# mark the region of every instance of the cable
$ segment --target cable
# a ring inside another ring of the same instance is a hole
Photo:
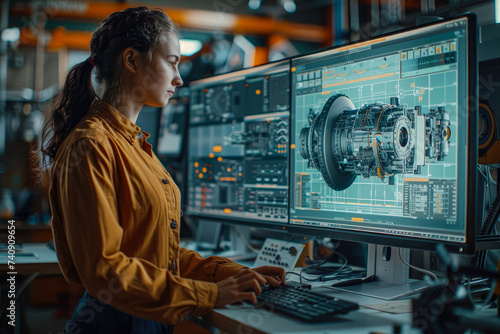
[[[394,175],[394,173],[390,174],[386,172],[382,165],[380,161],[379,152],[379,144],[377,139],[375,147],[376,155],[379,166],[381,170],[386,176],[390,177]]]
[[[299,275],[301,284],[303,279],[311,282],[318,281],[322,282],[332,280],[338,278],[347,278],[346,274],[349,273],[352,275],[352,268],[347,268],[348,261],[346,257],[342,254],[332,249],[332,254],[327,259],[322,262],[316,264],[312,264],[308,266],[302,268]],[[319,277],[313,279],[302,276],[305,274],[311,275],[315,275],[307,272],[307,270],[318,267],[320,268],[334,257],[335,253],[345,262],[340,267],[332,272],[329,268],[324,270],[328,273],[319,276]]]
[[[488,208],[491,206],[492,197],[491,196],[491,191],[489,191],[489,176],[485,175],[482,170],[480,165],[478,165],[477,168],[480,174],[484,179],[484,183],[485,185],[483,191],[483,208]],[[478,251],[475,265],[479,267],[484,269],[487,253],[485,249]],[[482,212],[481,221],[483,225],[486,219],[485,214],[485,210],[483,209]],[[487,169],[485,171],[488,175],[488,166],[483,166]],[[476,239],[477,241],[477,236]]]
[[[376,131],[379,132],[379,125],[382,114],[384,113],[387,108],[392,108],[396,106],[392,105],[389,105],[387,104],[383,106],[378,118],[377,124]]]
[[[291,274],[299,276],[299,279],[300,283],[303,283],[302,280],[309,281],[309,282],[313,282],[317,281],[317,278],[313,279],[305,278],[307,277],[302,277],[302,275],[298,273],[294,272],[286,272],[286,274]]]
[[[481,175],[484,177],[485,181],[488,181],[488,179],[481,169],[479,165],[478,164],[477,168]]]
[[[480,234],[483,235],[490,235],[496,222],[499,217],[500,213],[500,193],[498,193],[495,199],[491,205],[486,216],[486,218],[481,228]]]
[[[484,191],[488,194],[484,196],[485,200],[484,207],[489,207],[485,218],[483,210],[483,221],[480,232],[478,236],[491,235],[497,223],[500,212],[500,203],[499,199],[500,195],[499,193],[493,201],[493,186],[494,181],[491,175],[490,169],[487,165],[484,174],[478,165],[478,170],[483,177],[486,183]],[[480,250],[476,258],[476,265],[480,268],[486,269],[488,250]]]
[[[490,287],[490,291],[486,298],[485,298],[484,302],[480,304],[475,307],[477,311],[477,309],[482,310],[487,306],[495,291],[495,288],[496,280],[492,280],[491,286]]]
[[[471,287],[470,289],[471,281],[470,277],[468,277],[467,280],[467,290],[469,298],[472,302],[473,299],[471,293]]]
[[[400,260],[406,265],[410,268],[415,270],[426,274],[434,278],[436,282],[439,282],[439,280],[437,276],[433,273],[430,271],[414,266],[405,261],[402,257],[402,248],[399,248],[399,252],[398,252]]]
[[[312,264],[302,268],[299,275],[300,281],[300,283],[302,283],[303,275],[305,269],[309,267],[316,267],[321,266],[321,265],[326,263],[327,262],[331,259],[332,259],[335,252],[332,251],[332,253],[329,258],[318,264]],[[309,281],[316,281],[318,280],[317,278],[313,280],[307,279]],[[305,277],[304,279],[306,279]]]
[[[357,277],[355,276],[360,274],[358,273],[354,273],[352,268],[348,266],[348,259],[342,254],[335,250],[336,247],[334,246],[331,253],[327,258],[322,261],[318,263],[313,263],[306,266],[301,269],[300,273],[292,272],[286,272],[286,274],[290,274],[298,276],[301,284],[303,281],[314,282],[324,282],[336,279],[349,278]],[[333,259],[336,254],[344,261],[341,265],[335,269],[325,265]],[[305,277],[305,275],[311,275],[318,276],[313,278],[309,277]],[[315,272],[310,272],[313,267]],[[308,258],[306,262],[311,260]]]
[[[299,274],[298,274],[294,272],[287,272],[287,274],[290,273],[294,274],[299,276],[299,279],[300,283],[304,283],[302,281],[303,279],[311,282],[318,281],[318,278],[311,279],[304,277],[303,276],[304,270],[307,268],[320,266],[325,263],[332,259],[334,254],[336,253],[333,250],[329,257],[322,262],[317,264],[311,264],[302,268]]]

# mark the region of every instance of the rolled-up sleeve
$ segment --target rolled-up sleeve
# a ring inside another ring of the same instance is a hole
[[[192,279],[213,282],[218,282],[235,274],[242,269],[248,269],[248,267],[238,264],[224,257],[214,256],[203,258],[200,254],[195,251],[181,248],[180,253],[181,276]]]
[[[96,140],[84,138],[77,141],[71,146],[66,156],[59,161],[54,172],[54,180],[52,186],[56,188],[50,204],[54,207],[56,249],[61,263],[71,262],[83,285],[89,294],[129,314],[169,324],[174,324],[187,314],[204,315],[210,312],[215,304],[217,293],[217,286],[212,282],[204,282],[196,279],[197,275],[181,277],[144,259],[127,256],[120,248],[124,232],[120,221],[114,174],[112,148]],[[189,270],[195,270],[197,264],[192,264]],[[182,260],[182,266],[187,265]]]

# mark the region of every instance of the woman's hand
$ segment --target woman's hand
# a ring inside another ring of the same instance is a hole
[[[261,291],[260,287],[265,285],[266,279],[255,271],[246,269],[245,270],[241,270],[236,274],[216,283],[218,288],[218,293],[215,305],[215,308],[219,308],[229,304],[233,304],[240,301],[246,300],[256,304],[257,300],[256,294],[260,295]]]
[[[282,285],[286,285],[286,277],[285,270],[282,268],[270,266],[262,266],[251,269],[242,269],[236,274],[216,283],[218,288],[218,293],[215,305],[215,308],[219,308],[229,304],[233,304],[245,300],[249,301],[256,305],[257,302],[256,294],[260,295],[261,291],[261,286],[264,286],[266,282],[271,286],[276,287]]]
[[[279,267],[269,266],[260,266],[262,267],[252,268],[251,270],[256,272],[263,276],[266,280],[269,285],[273,287],[277,287],[281,285],[286,285],[286,273],[284,269]]]

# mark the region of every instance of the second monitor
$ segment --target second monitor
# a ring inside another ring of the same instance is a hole
[[[281,224],[288,222],[288,149],[290,106],[289,100],[290,74],[290,61],[281,61],[200,80],[191,84],[191,101],[189,121],[188,172],[188,193],[187,212],[191,215],[235,220],[246,219]]]

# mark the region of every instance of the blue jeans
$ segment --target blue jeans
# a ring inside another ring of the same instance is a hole
[[[107,304],[103,303],[97,299],[85,293],[83,297],[78,304],[71,318],[66,324],[64,334],[140,334],[144,333],[151,334],[169,334],[173,333],[173,326],[162,324],[158,322],[137,317],[127,314]]]

